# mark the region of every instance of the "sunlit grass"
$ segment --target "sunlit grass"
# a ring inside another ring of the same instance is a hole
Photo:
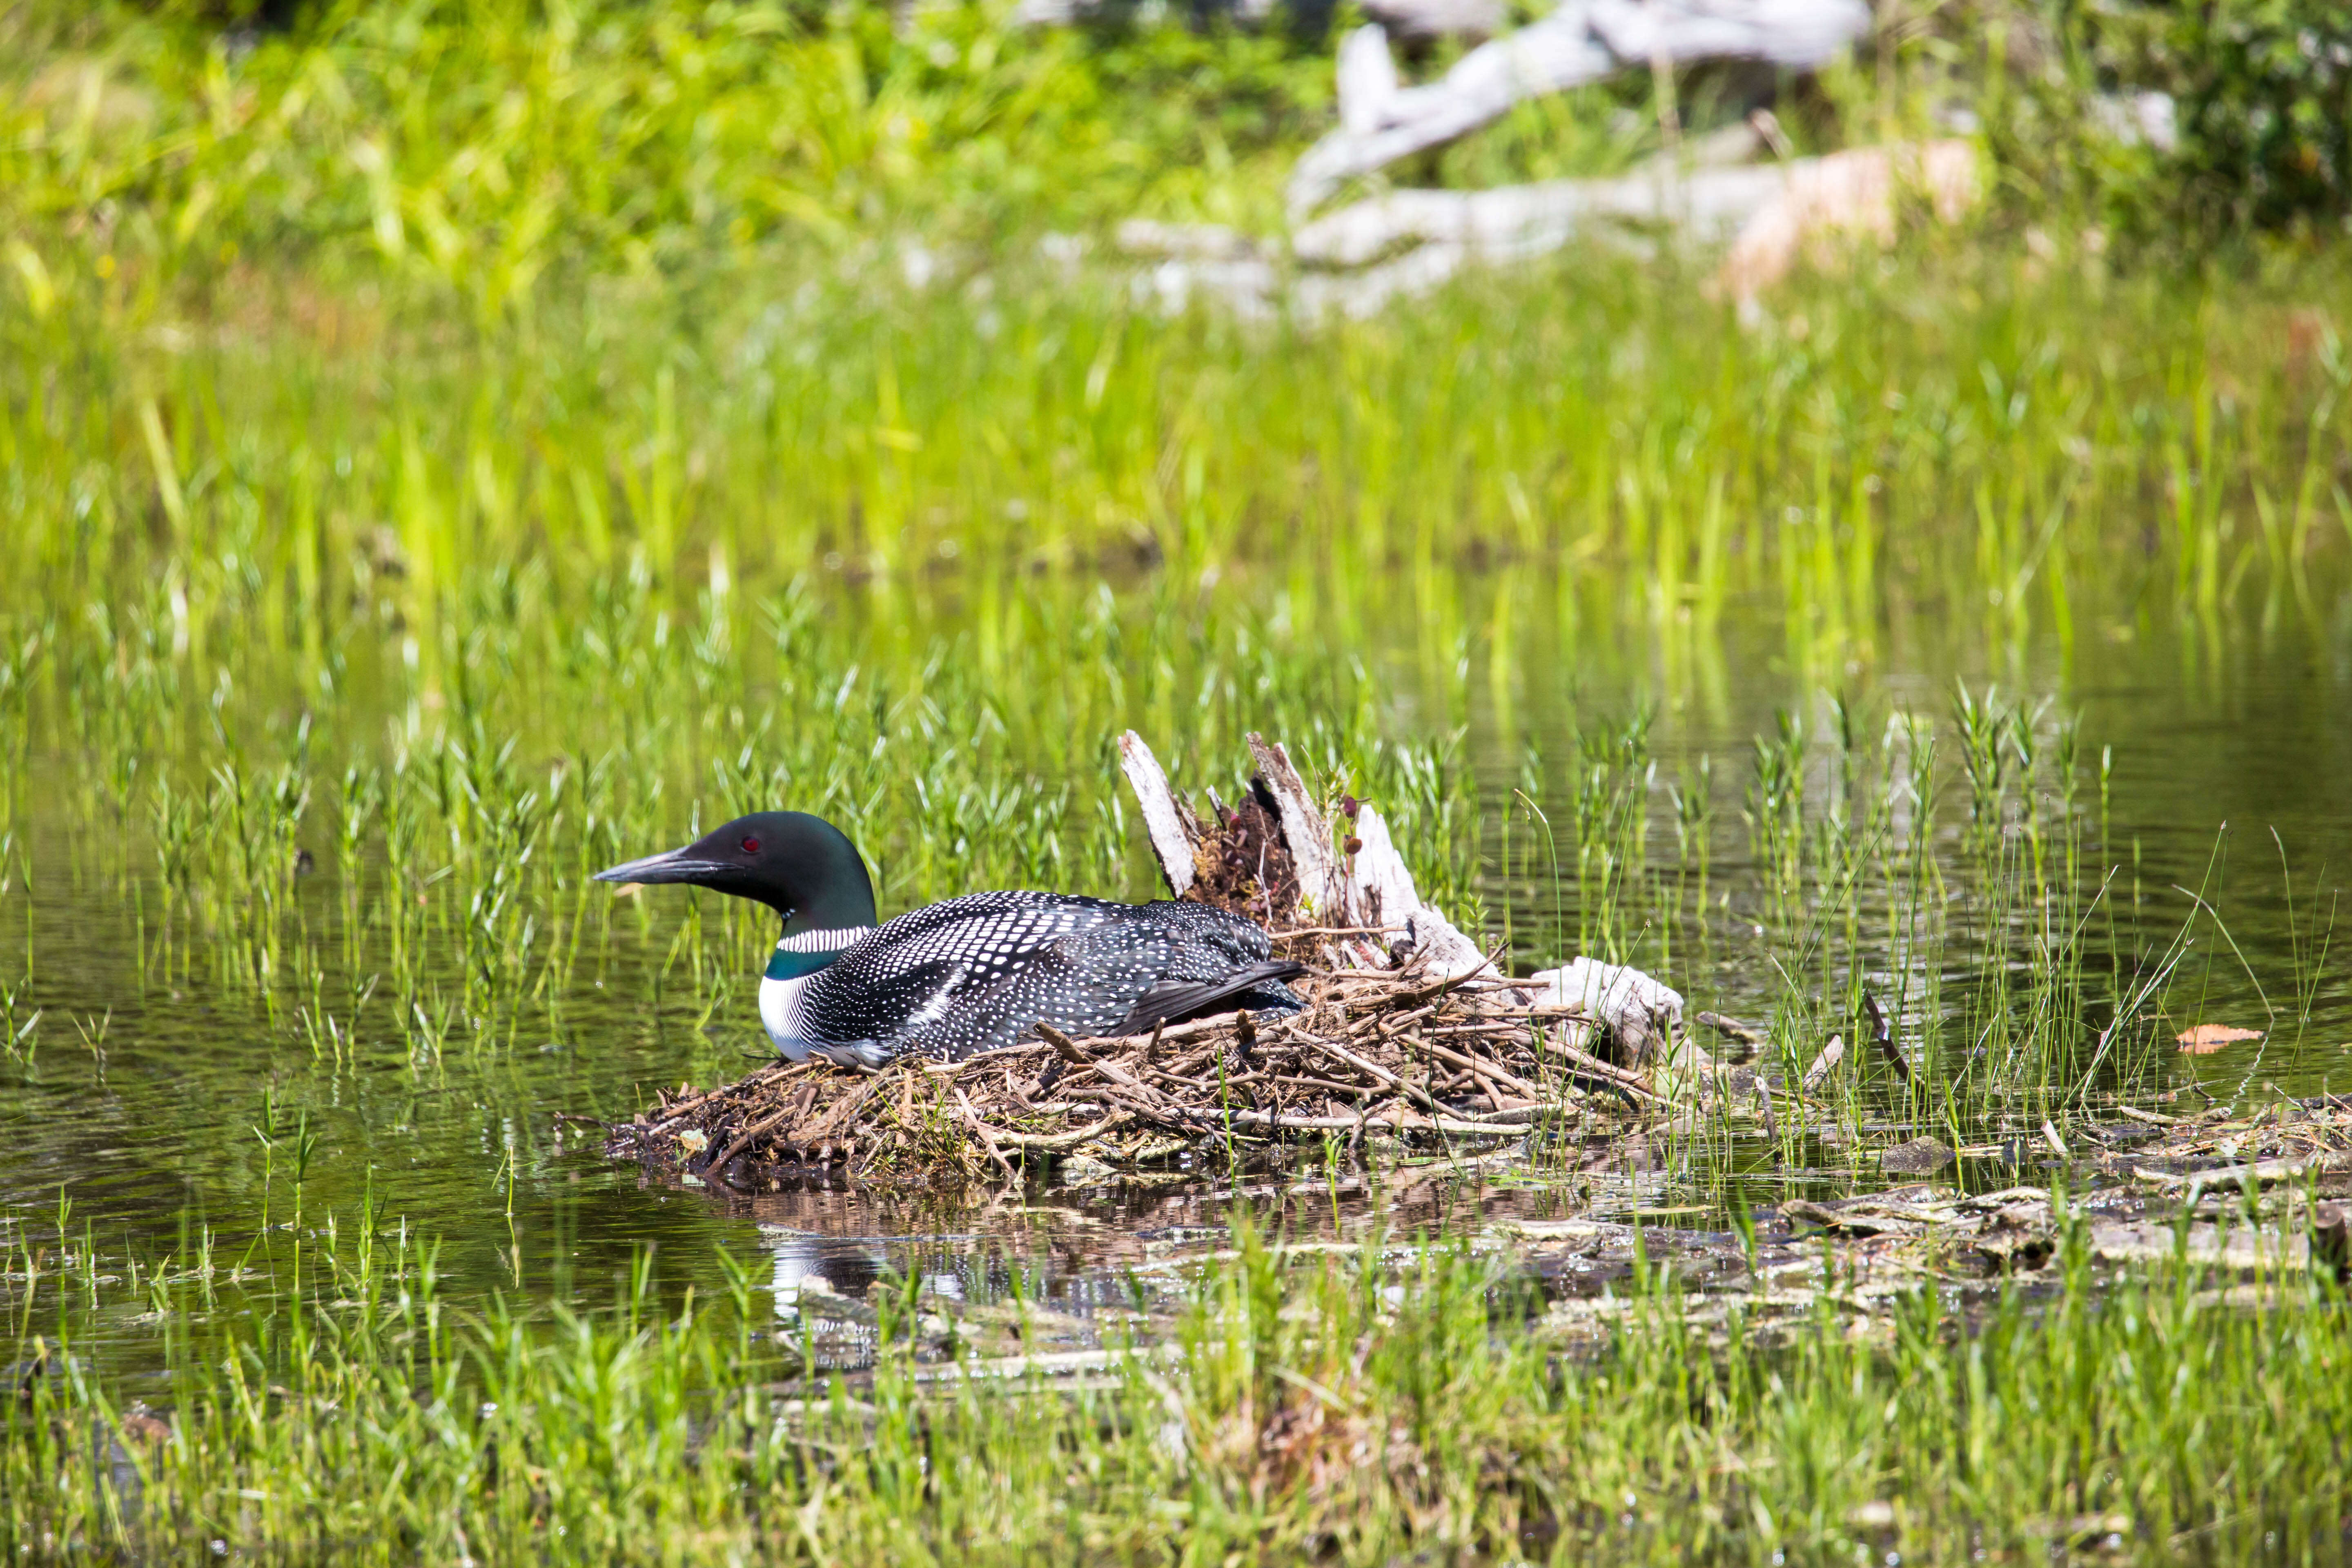
[[[2119,258],[1928,239],[1791,283],[1747,327],[1690,270],[1591,257],[1462,284],[1377,322],[1254,324],[1144,307],[1121,263],[1038,241],[1128,209],[1248,218],[1328,72],[1270,39],[1033,39],[990,63],[987,19],[953,11],[772,27],[745,7],[689,28],[572,37],[496,5],[460,23],[367,6],[325,44],[211,55],[157,24],[47,27],[0,147],[0,1041],[12,1089],[102,1094],[126,1030],[87,994],[236,1035],[250,1063],[188,1242],[168,1261],[26,1209],[15,1223],[5,1531],[34,1554],[335,1553],[415,1560],[1286,1556],[1388,1563],[1407,1552],[1736,1559],[2036,1554],[2117,1512],[2147,1557],[2322,1553],[2341,1538],[2342,1302],[2298,1285],[2256,1314],[2216,1309],[2185,1273],[2095,1290],[2074,1258],[2040,1298],[2003,1293],[1961,1322],[1939,1295],[1768,1344],[1646,1299],[1599,1356],[1562,1356],[1486,1261],[1445,1245],[1392,1272],[1278,1268],[1262,1249],[1200,1282],[1175,1366],[1070,1396],[803,1386],[739,1270],[719,1301],[656,1288],[651,1260],[615,1306],[523,1269],[515,1188],[560,1180],[540,1052],[620,1056],[708,1081],[740,1069],[768,916],[712,897],[613,897],[587,874],[752,807],[821,811],[858,840],[889,912],[992,885],[1144,898],[1156,890],[1110,746],[1134,726],[1191,791],[1236,792],[1248,730],[1283,738],[1316,783],[1379,801],[1426,893],[1520,972],[1579,952],[1638,963],[1770,1026],[1759,1068],[1787,1084],[1841,1031],[1851,1050],[1806,1128],[1685,1121],[1655,1136],[1670,1179],[1727,1205],[1850,1164],[1885,1130],[2005,1139],[2168,1087],[2171,989],[2266,1008],[2268,1071],[2304,1072],[2331,988],[2332,909],[2295,863],[2285,964],[2241,965],[2213,909],[2143,907],[2134,824],[2111,820],[2102,738],[2032,676],[2029,650],[2181,625],[2190,659],[2255,636],[2324,646],[2350,558],[2342,262],[2324,253],[2252,278],[2155,276]],[[365,1090],[466,1098],[484,1136],[419,1156],[459,1167],[515,1261],[448,1288],[359,1141],[406,1132]],[[1617,156],[1580,121],[1505,127],[1509,170]],[[1770,682],[1786,712],[1705,754],[1667,736]],[[625,1115],[652,1085],[582,1068],[563,1108]],[[104,1436],[130,1397],[172,1410],[162,1448]],[[1891,688],[1923,646],[1964,648],[1951,689]],[[1865,996],[1892,1016],[1909,1069],[1860,1047]],[[1124,93],[1165,119],[1112,136]]]
[[[1958,1563],[2105,1544],[2152,1562],[2333,1554],[2343,1528],[2339,1452],[2352,1353],[2339,1290],[2290,1275],[2253,1311],[2217,1303],[2191,1266],[2096,1289],[2074,1243],[2046,1292],[1990,1286],[1955,1319],[1932,1284],[1853,1320],[1825,1279],[1818,1319],[1766,1333],[1643,1279],[1599,1345],[1565,1343],[1528,1321],[1542,1303],[1461,1246],[1286,1265],[1244,1224],[1238,1262],[1194,1285],[1161,1354],[1152,1339],[1073,1389],[1031,1375],[919,1383],[912,1289],[878,1289],[880,1359],[870,1382],[803,1375],[798,1345],[740,1267],[716,1295],[662,1300],[635,1271],[610,1307],[460,1306],[436,1289],[434,1247],[390,1219],[311,1215],[302,1241],[245,1276],[203,1237],[183,1256],[115,1258],[78,1238],[9,1254],[23,1394],[6,1403],[0,1537],[37,1558],[331,1553],[343,1560],[743,1561],[1261,1561],[1309,1552],[1374,1563],[1411,1551],[1573,1561],[1765,1561],[1856,1553]],[[115,1371],[110,1326],[140,1310],[174,1325],[152,1370]]]
[[[1874,648],[1888,616],[1935,608],[2001,631],[2032,623],[2073,637],[2082,593],[2119,586],[2163,616],[2311,601],[2313,578],[2352,541],[2341,479],[2347,365],[2333,332],[2344,280],[2324,265],[2266,284],[2045,276],[1994,258],[1913,256],[1883,279],[1829,278],[1790,293],[1752,331],[1689,292],[1698,282],[1587,257],[1558,273],[1469,282],[1390,321],[1321,329],[1158,315],[1130,304],[1115,267],[1066,278],[1017,250],[953,258],[918,289],[863,264],[703,268],[664,282],[595,286],[522,328],[475,331],[425,297],[259,269],[156,321],[95,297],[50,312],[0,311],[9,358],[0,404],[1,505],[24,566],[16,591],[92,582],[131,562],[163,562],[209,599],[200,563],[262,574],[268,629],[299,641],[367,613],[425,632],[481,568],[541,552],[566,600],[638,555],[675,606],[716,575],[772,578],[802,570],[961,583],[976,567],[1178,568],[1302,556],[1345,573],[1506,560],[1635,570],[1657,618],[1708,627],[1731,595],[1769,594],[1825,669]],[[420,637],[420,655],[437,674],[440,638]]]
[[[1053,224],[1082,227],[1142,206],[1227,218],[1270,212],[1283,161],[1319,128],[1330,94],[1328,59],[1276,34],[1160,28],[1113,36],[1013,27],[999,7],[966,4],[904,12],[763,3],[525,5],[345,5],[311,7],[294,29],[237,31],[159,7],[19,5],[0,16],[0,214],[22,223],[0,260],[37,311],[89,288],[148,311],[185,286],[240,293],[237,259],[299,256],[320,274],[421,284],[480,323],[529,320],[546,287],[611,275],[657,279],[717,253],[763,260],[855,251],[878,227],[940,247]]]
[[[1752,924],[1786,984],[1759,987],[1802,1049],[1853,1021],[1869,989],[1918,1032],[1942,1105],[1904,1088],[1909,1116],[1957,1124],[2030,1083],[2043,1113],[2152,1079],[2140,1036],[2081,1047],[2136,988],[2148,935],[2100,891],[2116,856],[2073,715],[1980,683],[1922,706],[1839,695],[1931,626],[1997,651],[2119,620],[2315,617],[2346,559],[2341,356],[2329,331],[2302,327],[2341,284],[2323,267],[2192,311],[2178,282],[2031,275],[2000,260],[1919,254],[1885,279],[1800,287],[1765,327],[1691,331],[1677,285],[1601,266],[1565,300],[1536,282],[1472,281],[1400,322],[1266,328],[1134,311],[1097,277],[1061,286],[1011,262],[991,289],[814,277],[804,289],[732,297],[723,270],[672,300],[632,286],[580,299],[565,332],[461,327],[425,298],[337,296],[378,327],[326,356],[300,311],[189,318],[183,337],[137,337],[104,301],[0,318],[24,352],[0,371],[0,488],[20,566],[1,591],[0,740],[14,759],[3,826],[26,875],[33,824],[72,825],[77,884],[103,877],[129,908],[152,984],[205,979],[331,1057],[367,1015],[415,1055],[559,1037],[580,992],[624,961],[681,975],[698,1023],[740,1013],[763,931],[727,901],[614,905],[585,873],[738,811],[785,804],[833,816],[866,847],[891,910],[991,884],[1140,896],[1152,886],[1109,761],[1118,731],[1143,730],[1187,787],[1231,789],[1244,731],[1282,734],[1318,778],[1383,800],[1430,895],[1530,964],[1585,951],[1671,973]],[[1777,632],[1794,706],[1748,756],[1693,758],[1662,779],[1646,715],[1580,707],[1572,673],[1625,627],[1642,627],[1668,701],[1717,702],[1730,637]],[[1982,995],[1946,995],[1950,966],[2003,956],[1982,970]]]

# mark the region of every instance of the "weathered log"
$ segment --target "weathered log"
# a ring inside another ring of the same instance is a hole
[[[1191,889],[1196,877],[1195,859],[1201,842],[1200,830],[1191,813],[1176,797],[1162,769],[1148,745],[1135,731],[1123,731],[1118,742],[1122,770],[1137,798],[1144,821],[1149,842],[1171,892],[1180,899]]]
[[[1270,262],[1165,261],[1150,277],[1162,302],[1173,309],[1202,291],[1255,319],[1272,316],[1285,304],[1304,318],[1378,316],[1398,300],[1427,293],[1473,263],[1521,261],[1590,238],[1646,250],[1651,230],[1671,226],[1688,245],[1730,244],[1713,289],[1746,307],[1810,252],[1859,238],[1892,243],[1902,196],[1914,195],[1938,221],[1955,223],[1981,202],[1983,189],[1974,150],[1965,142],[1949,140],[1844,152],[1764,166],[1695,167],[1662,158],[1622,178],[1559,181],[1480,191],[1402,190],[1341,208],[1301,227],[1292,240],[1297,259],[1319,267],[1362,268],[1346,274],[1303,272],[1289,279]]]
[[[1684,999],[1679,993],[1638,970],[1580,956],[1560,968],[1539,972],[1519,984],[1534,991],[1537,1005],[1572,1008],[1581,1015],[1601,1019],[1607,1032],[1634,1061],[1652,1060],[1672,1047],[1682,1033]]]
[[[1360,845],[1351,859],[1348,915],[1366,927],[1402,924],[1404,931],[1396,947],[1409,946],[1412,956],[1433,978],[1453,979],[1485,966],[1487,955],[1441,912],[1423,901],[1378,810],[1368,804],[1360,806],[1352,828]]]
[[[1745,303],[1786,275],[1804,252],[1827,241],[1865,237],[1888,246],[1895,237],[1898,198],[1907,192],[1921,196],[1938,221],[1955,223],[1981,201],[1982,190],[1975,149],[1965,141],[1948,140],[1852,150],[1783,165],[1784,181],[1742,226],[1716,280],[1719,290]]]
[[[1790,183],[1788,166],[1682,167],[1682,160],[1658,159],[1621,178],[1562,180],[1476,191],[1405,190],[1352,204],[1301,226],[1293,237],[1293,254],[1303,262],[1329,267],[1359,267],[1414,243],[1457,247],[1468,259],[1511,260],[1548,252],[1600,226],[1675,224],[1700,239],[1729,239]],[[1754,132],[1745,125],[1734,128],[1745,146],[1754,147]]]
[[[1421,87],[1397,87],[1391,71],[1384,84],[1370,58],[1374,46],[1386,54],[1386,35],[1373,23],[1348,41],[1341,126],[1313,146],[1294,169],[1286,195],[1294,220],[1303,218],[1350,180],[1427,149],[1445,144],[1500,117],[1519,101],[1599,80],[1631,65],[1650,68],[1712,58],[1750,58],[1801,70],[1826,63],[1863,34],[1871,18],[1861,0],[1570,0],[1549,16],[1473,49],[1439,80]]]
[[[1365,138],[1378,132],[1402,86],[1384,27],[1378,24],[1357,27],[1342,38],[1337,56],[1335,76],[1337,108],[1343,133]]]
[[[1257,776],[1273,800],[1285,847],[1290,854],[1304,914],[1336,933],[1329,955],[1340,967],[1386,968],[1402,957],[1429,979],[1444,984],[1469,974],[1486,964],[1489,957],[1440,911],[1423,901],[1378,810],[1360,805],[1350,828],[1359,847],[1344,862],[1335,853],[1332,830],[1282,745],[1254,732],[1248,738]],[[1201,825],[1170,786],[1165,773],[1142,738],[1130,730],[1120,737],[1121,765],[1140,807],[1151,849],[1171,890],[1181,897],[1196,884],[1196,855],[1203,841]]]

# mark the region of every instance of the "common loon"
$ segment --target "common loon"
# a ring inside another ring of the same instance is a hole
[[[1304,1005],[1283,982],[1306,973],[1300,964],[1273,958],[1267,932],[1243,918],[1198,903],[1161,900],[1138,906],[1030,890],[972,893],[919,909],[877,926],[870,879],[849,837],[818,816],[790,811],[740,816],[678,849],[617,865],[596,874],[597,879],[625,883],[687,883],[767,904],[783,916],[782,932],[761,983],[761,1019],[782,1056],[795,1062],[814,1057],[871,1068],[907,1054],[948,1061],[1011,1044],[1041,1021],[1079,1037],[1131,1034],[1224,1006],[1283,1014]]]

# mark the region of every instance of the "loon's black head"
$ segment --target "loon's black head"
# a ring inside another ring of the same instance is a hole
[[[646,883],[686,883],[767,904],[784,916],[786,933],[874,925],[876,913],[870,879],[862,858],[846,835],[817,816],[797,812],[766,812],[739,817],[684,847],[618,865],[594,874],[602,881]]]

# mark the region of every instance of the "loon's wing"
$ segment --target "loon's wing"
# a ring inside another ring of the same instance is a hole
[[[948,1060],[1009,1045],[1040,1021],[1079,1036],[1132,1032],[1129,1022],[1141,1012],[1145,1030],[1160,1019],[1196,1013],[1219,1001],[1272,984],[1274,1005],[1287,1010],[1298,1002],[1275,982],[1303,972],[1296,965],[1269,959],[1266,933],[1244,921],[1203,906],[1162,901],[1144,906],[1105,906],[1102,919],[1042,948],[992,984],[969,988],[931,1022],[908,1034],[901,1047]]]
[[[875,1042],[892,1056],[961,1012],[971,1000],[1021,973],[1057,943],[1114,917],[1124,907],[1095,900],[1030,892],[993,892],[960,897],[899,916],[856,942],[813,977],[800,1005],[814,1042]]]
[[[1252,1005],[1249,994],[1264,989],[1265,995],[1255,1005],[1293,1012],[1302,1004],[1280,983],[1305,975],[1305,966],[1288,960],[1270,960],[1254,963],[1213,981],[1167,980],[1150,986],[1136,1000],[1124,1020],[1102,1032],[1112,1036],[1147,1033],[1159,1026],[1219,1010],[1217,1004],[1227,1003],[1235,1007]]]

